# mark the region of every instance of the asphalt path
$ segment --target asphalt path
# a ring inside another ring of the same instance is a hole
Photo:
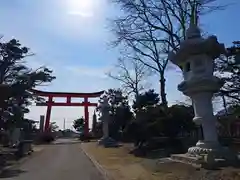
[[[79,142],[69,139],[58,139],[54,144],[46,146],[41,152],[34,154],[18,166],[9,169],[5,171],[0,175],[0,179],[13,180],[103,180],[101,175],[91,162],[81,150]]]

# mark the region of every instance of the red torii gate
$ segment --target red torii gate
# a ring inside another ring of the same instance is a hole
[[[39,96],[46,97],[48,98],[46,102],[42,103],[37,103],[36,106],[47,106],[46,118],[45,122],[45,126],[44,130],[47,131],[49,130],[50,120],[52,106],[84,106],[84,116],[85,121],[84,130],[84,135],[86,135],[87,136],[89,132],[89,114],[88,107],[94,106],[95,108],[97,105],[97,103],[90,103],[88,100],[88,98],[96,98],[101,96],[104,92],[105,91],[101,91],[92,93],[79,93],[59,92],[49,92],[37,90],[33,89],[35,90],[31,90],[31,91]],[[71,102],[71,98],[82,98],[85,100],[84,101],[79,103],[73,102]],[[66,98],[66,102],[54,102],[53,98]]]

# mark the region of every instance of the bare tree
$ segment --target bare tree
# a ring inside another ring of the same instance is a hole
[[[151,74],[151,70],[145,66],[141,63],[132,59],[127,59],[126,61],[126,57],[122,57],[124,58],[119,58],[114,70],[113,71],[108,73],[108,76],[112,78],[113,79],[118,80],[122,85],[123,91],[129,95],[130,94],[134,94],[135,97],[137,97],[141,92],[145,88],[150,84],[147,84],[146,80],[149,76]]]
[[[215,96],[222,99],[224,108],[227,112],[227,108],[229,105],[238,104],[240,103],[240,76],[240,41],[235,41],[231,47],[227,48],[226,54],[221,56],[223,57],[216,60],[216,67],[215,72],[216,70],[216,75],[221,78],[224,82],[223,86],[219,92],[215,94]]]
[[[142,63],[159,74],[160,84],[160,93],[162,104],[167,106],[167,102],[165,86],[165,73],[168,62],[168,55],[170,51],[176,51],[179,47],[181,40],[186,39],[186,30],[191,19],[195,19],[197,22],[197,17],[221,8],[221,7],[213,5],[216,0],[111,0],[119,5],[124,12],[122,16],[114,20],[114,26],[113,30],[115,33],[117,38],[113,45],[123,47],[129,52],[133,52],[134,56],[131,58]]]

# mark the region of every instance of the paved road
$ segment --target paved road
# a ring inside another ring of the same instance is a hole
[[[60,139],[55,144],[47,146],[43,151],[35,154],[18,167],[9,170],[0,175],[0,179],[13,180],[103,180],[100,174],[94,166],[84,154],[81,150],[78,142],[72,140],[64,139]]]

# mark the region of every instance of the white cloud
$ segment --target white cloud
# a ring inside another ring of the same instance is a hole
[[[108,67],[97,67],[99,66],[94,67],[80,66],[81,67],[71,66],[67,66],[66,69],[67,70],[71,72],[75,75],[79,77],[79,76],[84,77],[94,77],[104,79],[108,78],[106,74],[108,71],[109,73],[110,68]]]
[[[99,16],[99,12],[98,10],[102,2],[100,4],[98,0],[69,0],[64,3],[67,5],[66,9],[68,9],[68,14],[75,15],[79,15],[83,17],[94,17],[94,15],[98,14]]]
[[[93,12],[89,12],[77,11],[71,11],[67,14],[74,15],[78,15],[84,17],[93,17],[94,15],[94,13]]]
[[[107,15],[105,10],[108,8],[105,0],[54,0],[54,6],[55,8],[50,11],[44,11],[47,13],[42,14],[38,19],[37,24],[38,28],[47,31],[53,35],[70,39],[77,39],[82,41],[85,40],[94,40],[106,38],[108,37],[108,32],[104,28],[106,25],[106,17]],[[47,5],[38,8],[44,9]]]

